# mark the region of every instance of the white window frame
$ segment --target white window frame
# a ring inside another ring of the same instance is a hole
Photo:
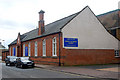
[[[35,41],[35,56],[39,56],[37,54],[37,41]]]
[[[17,45],[16,47],[16,57],[17,55]]]
[[[29,52],[28,50],[28,56],[31,56],[31,51],[30,53],[31,49],[30,43],[29,41],[28,48]]]
[[[115,50],[115,57],[120,57],[119,52],[119,50]]]
[[[43,43],[43,56],[46,56],[46,40],[44,38]]]
[[[25,56],[25,44],[23,44],[23,56]]]
[[[13,49],[12,56],[14,56],[14,46]]]
[[[52,40],[52,56],[57,56],[57,43],[56,38],[55,36]]]
[[[10,56],[12,56],[11,53],[11,46],[10,49]]]

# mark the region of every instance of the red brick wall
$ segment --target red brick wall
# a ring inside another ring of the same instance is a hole
[[[58,65],[59,61],[59,34],[54,34],[52,35],[51,35],[40,38],[28,41],[22,43],[22,52],[21,50],[23,56],[23,44],[25,44],[25,48],[27,46],[28,48],[28,43],[30,42],[31,51],[30,49],[31,57],[31,59],[35,61],[35,63],[46,64],[51,64]],[[57,43],[57,57],[53,57],[52,54],[52,40],[55,36],[56,37]],[[46,41],[46,57],[42,56],[43,54],[43,50],[42,45],[43,47],[43,42],[44,38]],[[37,41],[37,45],[38,49],[37,50],[38,56],[35,56],[35,41]]]
[[[11,47],[11,56],[13,56],[13,48],[16,48],[16,45],[11,45],[9,48],[9,52]],[[10,55],[10,52],[9,53]]]
[[[118,63],[120,59],[120,58],[115,58],[114,51],[115,50],[100,49],[66,49],[64,53],[65,53],[66,57],[65,55],[64,65],[81,65],[96,64],[103,64],[114,63]]]
[[[60,53],[61,51],[60,55],[61,55],[60,61],[62,65],[81,65],[96,64],[102,64],[113,63],[117,63],[118,61],[118,59],[120,60],[120,58],[117,58],[114,57],[114,50],[98,49],[64,49],[63,46],[62,36],[60,36]],[[51,35],[40,38],[28,41],[21,43],[22,45],[21,50],[22,56],[23,54],[23,44],[25,44],[25,46],[28,46],[29,41],[30,42],[31,52],[30,50],[31,55],[30,59],[34,60],[35,63],[43,64],[47,64],[58,65],[59,63],[59,34],[55,34]],[[57,43],[57,57],[53,57],[52,54],[52,40],[55,36],[56,37]],[[43,52],[42,44],[44,39],[46,39],[46,57],[42,56],[43,55],[42,51]],[[35,41],[37,41],[37,43],[38,51],[37,49],[38,56],[34,56],[35,54],[34,55],[35,51]],[[12,50],[11,48],[11,54],[12,52],[13,48]],[[16,45],[11,46],[13,47]]]
[[[4,61],[5,60],[8,55],[9,57],[9,52],[2,52],[2,61]]]

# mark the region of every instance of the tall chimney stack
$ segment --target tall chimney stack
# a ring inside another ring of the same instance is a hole
[[[42,9],[39,13],[39,18],[38,27],[39,25],[38,35],[40,35],[45,31],[44,22],[44,13],[45,13]]]

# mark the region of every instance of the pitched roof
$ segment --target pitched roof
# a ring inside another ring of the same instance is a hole
[[[20,35],[20,39],[22,42],[25,41],[37,38],[48,35],[60,32],[61,31],[61,27],[62,29],[68,22],[69,24],[69,20],[70,21],[75,17],[82,11],[87,7],[88,7],[87,5],[84,9],[79,12],[76,13],[69,16],[56,21],[51,23],[44,26],[45,28],[45,32],[41,35],[39,37],[38,32],[38,28],[28,32],[24,34]],[[17,39],[15,40],[11,43],[8,45],[16,44],[17,43]]]
[[[4,49],[5,48],[1,43],[0,45],[0,49]]]
[[[120,19],[118,14],[120,10],[120,9],[117,9],[103,14],[101,14],[97,16],[98,18],[101,22],[107,29],[119,27],[118,23]]]

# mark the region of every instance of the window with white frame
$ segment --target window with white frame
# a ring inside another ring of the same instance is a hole
[[[44,38],[43,43],[43,56],[46,56],[46,40]]]
[[[13,51],[12,56],[14,56],[14,48],[13,46],[13,50],[12,53]]]
[[[10,49],[10,56],[12,56],[11,53],[11,46]]]
[[[37,40],[35,43],[35,56],[37,56]]]
[[[31,47],[30,46],[30,42],[28,45],[28,51],[29,49],[28,53],[29,51],[29,56],[31,56],[30,53],[31,55],[30,51]]]
[[[16,47],[16,57],[17,55],[17,45]]]
[[[119,57],[119,50],[115,50],[115,57]]]
[[[25,43],[23,46],[23,56],[25,56]]]
[[[16,47],[13,47],[13,56],[16,56]]]
[[[56,54],[57,50],[56,45],[57,47],[56,43],[57,45],[56,38],[55,36],[52,41],[52,54],[53,56],[57,56],[57,52]]]

